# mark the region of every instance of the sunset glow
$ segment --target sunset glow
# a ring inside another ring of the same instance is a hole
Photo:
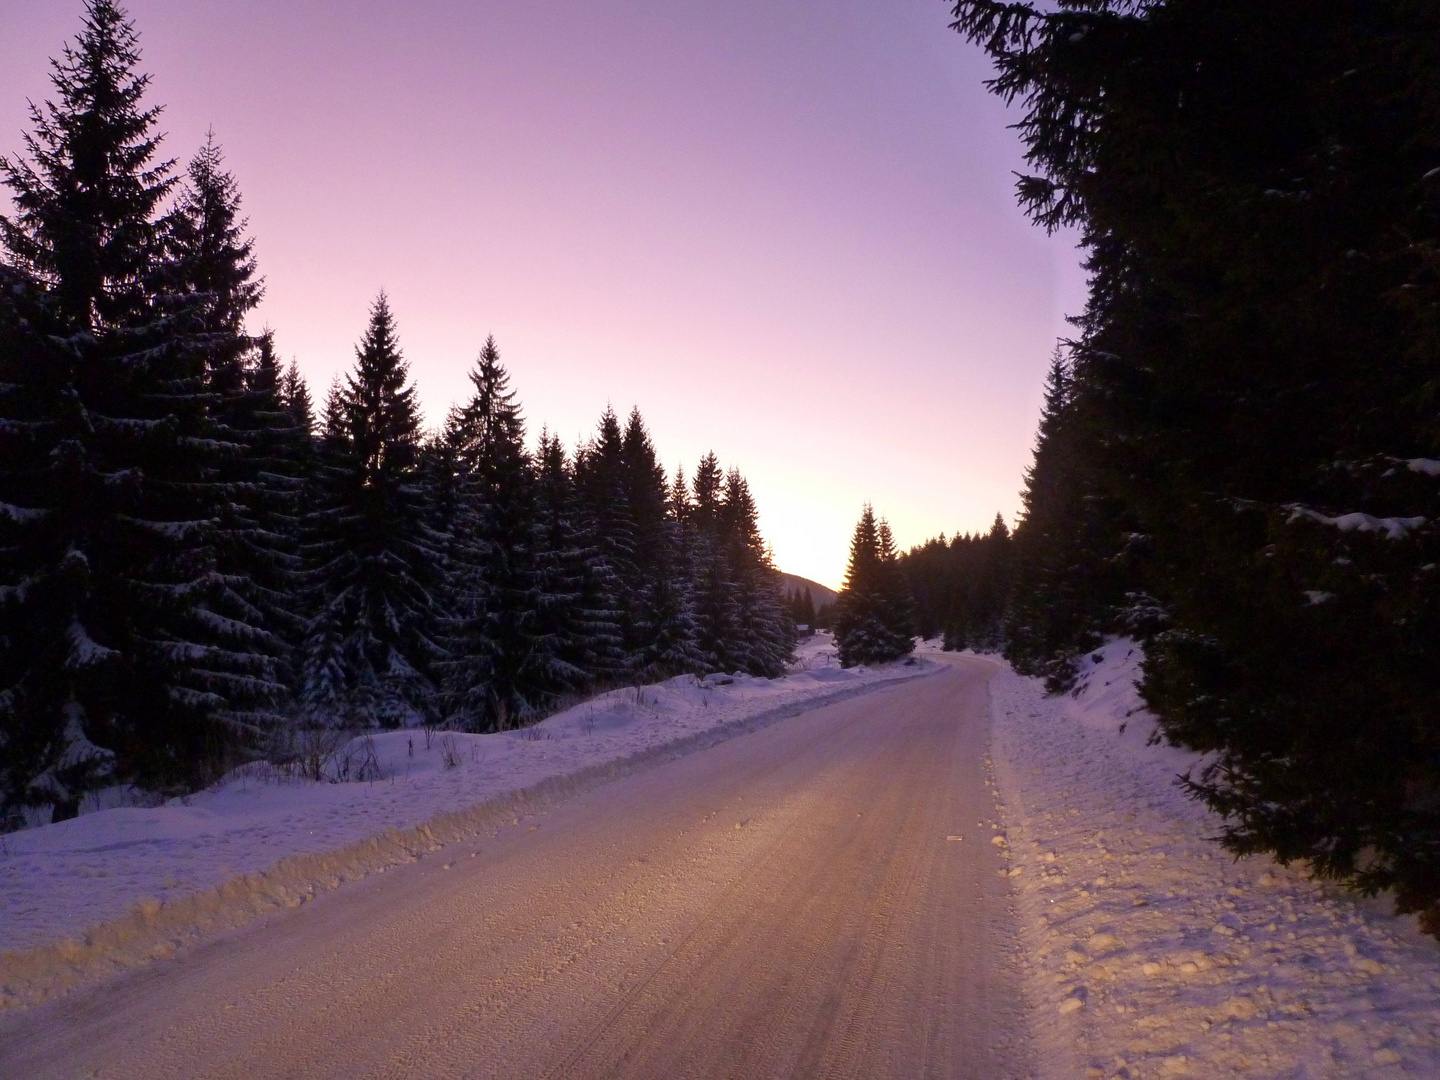
[[[621,414],[639,405],[669,470],[712,449],[748,476],[780,568],[838,586],[851,525],[866,500],[889,518],[903,547],[940,531],[985,529],[997,511],[1014,520],[1051,347],[1084,296],[1072,243],[1036,231],[1014,206],[1012,171],[1022,165],[1007,113],[984,91],[985,59],[946,30],[946,3],[620,2],[589,6],[568,0],[325,4],[196,0],[130,0],[171,156],[186,160],[212,126],[240,185],[268,294],[250,327],[272,326],[283,357],[295,356],[318,397],[352,358],[371,300],[385,288],[431,425],[465,392],[465,375],[486,335],[494,333],[535,437],[544,423],[571,445],[590,434],[607,401]],[[51,95],[45,64],[78,29],[79,0],[32,0],[0,6],[0,153],[21,150],[26,102]]]

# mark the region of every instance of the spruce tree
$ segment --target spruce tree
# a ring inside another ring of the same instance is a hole
[[[899,565],[899,551],[894,541],[892,531],[886,519],[881,518],[877,526],[877,553],[883,622],[889,635],[890,649],[896,657],[907,655],[913,650],[914,622],[914,603],[908,584]],[[997,514],[997,526],[1002,531],[1000,539],[1008,539],[1008,533],[1003,533],[1004,527]]]
[[[620,630],[619,648],[610,655],[597,654],[595,676],[604,682],[620,683],[630,680],[627,648],[636,640],[639,617],[639,576],[635,561],[635,541],[624,457],[624,438],[616,414],[608,406],[602,415],[594,440],[578,449],[572,466],[581,527],[599,557],[594,584],[604,593],[593,600],[596,610],[605,610]]]
[[[834,631],[841,663],[845,667],[889,662],[905,656],[913,649],[907,588],[896,561],[896,554],[888,526],[878,522],[870,505],[866,504],[852,536],[847,571],[834,618]]]
[[[305,380],[299,370],[297,362],[293,360],[284,373],[282,387],[282,400],[292,427],[307,439],[313,438],[315,424],[311,396]]]
[[[802,595],[798,597],[794,618],[795,622],[806,627],[808,631],[813,632],[815,628],[816,612],[812,591],[809,587],[806,587]]]
[[[1092,652],[1105,634],[1139,628],[1126,618],[1127,594],[1135,592],[1139,551],[1130,548],[1137,534],[1127,523],[1118,501],[1103,491],[1098,473],[1100,449],[1095,402],[1079,395],[1070,366],[1058,349],[1052,360],[1032,463],[1025,475],[1022,516],[1014,537],[1014,584],[1005,626],[1005,656],[1023,673],[1044,676],[1051,690],[1068,689],[1074,679],[1076,659]]]
[[[1440,144],[1440,8],[1401,0],[1329,5],[1100,2],[1051,10],[996,0],[960,0],[956,27],[986,47],[996,65],[995,92],[1024,102],[1023,131],[1033,174],[1021,181],[1020,198],[1040,224],[1081,228],[1093,287],[1074,350],[1071,401],[1082,495],[1114,509],[1078,517],[1099,534],[1072,549],[1092,581],[1122,565],[1123,618],[1148,636],[1143,694],[1172,740],[1212,755],[1189,788],[1226,817],[1225,842],[1236,853],[1267,851],[1369,890],[1388,888],[1440,931],[1440,751],[1432,723],[1440,704],[1437,504],[1434,372],[1440,345],[1435,258],[1440,246],[1434,147]],[[1044,559],[1044,572],[1065,573],[1065,559]],[[1044,623],[1026,617],[1026,629],[1044,642]]]
[[[736,650],[739,620],[735,583],[724,540],[723,517],[723,474],[714,453],[710,451],[699,462],[692,483],[693,498],[688,513],[693,538],[692,571],[692,608],[695,625],[696,647],[701,662],[708,671],[735,671],[741,662]]]
[[[123,780],[162,790],[182,790],[204,779],[236,745],[256,735],[255,710],[281,690],[258,644],[263,632],[224,611],[227,583],[216,567],[214,530],[225,495],[215,480],[219,447],[208,416],[204,356],[208,344],[200,305],[176,293],[164,204],[173,187],[172,162],[158,161],[157,108],[142,105],[149,79],[140,72],[136,31],[111,0],[91,0],[82,33],[52,66],[56,100],[32,109],[26,157],[0,158],[0,172],[17,209],[0,227],[18,292],[6,318],[29,322],[7,330],[10,369],[3,401],[4,467],[6,624],[26,631],[7,635],[0,726],[5,735],[4,805],[52,803],[56,817],[73,815],[88,789]]]
[[[291,690],[298,690],[307,617],[304,598],[303,561],[298,550],[303,540],[303,498],[313,456],[312,436],[309,424],[299,426],[286,398],[285,377],[275,351],[273,332],[267,328],[257,338],[253,362],[245,370],[246,399],[241,422],[247,447],[238,504],[248,515],[237,538],[240,546],[231,563],[248,579],[250,598],[263,615],[265,625],[287,644],[284,673]]]
[[[627,643],[627,667],[633,679],[646,682],[703,667],[696,647],[694,621],[691,613],[687,561],[679,547],[683,540],[681,521],[670,513],[666,478],[638,409],[632,409],[624,432],[621,450],[634,551],[635,580],[633,586],[634,616],[629,625],[630,637]]]
[[[236,645],[275,662],[271,667],[293,685],[288,645],[299,645],[303,624],[295,606],[299,446],[280,398],[278,362],[269,330],[258,337],[247,336],[244,319],[260,302],[263,286],[240,210],[241,196],[212,132],[187,169],[176,206],[168,218],[167,302],[195,313],[212,440],[218,447],[216,470],[222,496],[212,537],[220,587],[209,608],[230,625],[252,625],[266,632],[237,639]]]
[[[543,540],[530,461],[525,449],[523,422],[493,337],[488,339],[470,376],[474,392],[470,403],[453,413],[444,438],[454,454],[460,482],[455,535],[456,605],[446,643],[452,656],[443,666],[451,712],[467,730],[504,730],[540,716],[566,686],[568,673],[556,654],[558,641],[540,622],[543,583],[538,549]]]
[[[538,633],[549,642],[558,675],[567,691],[580,692],[607,678],[616,669],[621,650],[621,631],[611,601],[610,573],[595,545],[576,492],[574,478],[561,441],[547,431],[542,433],[537,454],[536,504],[539,533],[537,544],[539,583]]]
[[[758,528],[758,512],[748,484],[737,470],[731,469],[726,477],[721,517],[726,559],[731,569],[735,591],[735,636],[731,651],[737,659],[737,666],[749,674],[772,678],[782,676],[794,653],[795,628],[782,602],[780,578]]]
[[[210,130],[205,144],[188,165],[175,209],[167,216],[168,277],[174,301],[199,313],[207,388],[211,396],[211,414],[224,426],[235,426],[235,413],[246,408],[246,361],[256,342],[245,334],[244,317],[258,305],[265,289],[258,276],[252,241],[244,234],[248,223],[239,217],[241,197],[236,181],[224,167],[223,151]]]
[[[435,599],[444,553],[428,527],[419,467],[420,419],[388,303],[383,292],[372,306],[367,332],[358,347],[355,371],[331,389],[306,523],[307,582],[313,613],[307,638],[303,685],[304,700],[313,723],[403,725],[439,718],[434,667],[444,654],[436,639],[441,612]]]

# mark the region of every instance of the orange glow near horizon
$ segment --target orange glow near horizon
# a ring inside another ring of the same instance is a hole
[[[580,3],[576,0],[318,4],[208,0],[129,0],[170,153],[184,161],[213,125],[242,191],[268,293],[251,327],[272,326],[282,355],[297,357],[318,402],[335,373],[350,365],[370,301],[385,288],[431,424],[467,389],[466,374],[486,335],[495,334],[533,433],[546,424],[570,445],[591,433],[604,406],[641,408],[666,467],[692,466],[710,448],[749,478],[780,568],[838,588],[852,526],[866,500],[887,516],[902,547],[938,533],[987,529],[996,512],[1015,519],[1051,348],[1084,295],[1071,240],[1045,237],[1014,208],[1012,172],[1023,167],[1009,114],[982,89],[986,61],[947,28],[946,3],[770,0]],[[46,63],[79,28],[81,0],[33,0],[1,6],[0,154],[22,151],[28,100],[50,96]]]

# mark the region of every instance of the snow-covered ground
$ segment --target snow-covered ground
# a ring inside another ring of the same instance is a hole
[[[832,639],[822,634],[803,642],[791,674],[776,681],[738,676],[679,677],[657,685],[613,691],[518,731],[487,735],[400,730],[356,739],[327,762],[326,773],[369,777],[345,782],[319,782],[282,777],[268,766],[249,766],[211,790],[155,807],[108,808],[63,822],[0,836],[0,1008],[45,996],[57,962],[74,967],[74,979],[170,953],[178,945],[270,909],[302,903],[320,889],[407,860],[448,841],[515,817],[513,808],[622,771],[648,756],[701,746],[735,728],[934,668],[930,663],[844,670],[837,665]]]
[[[1112,1078],[1193,1077],[1308,1078],[1440,1076],[1440,947],[1379,901],[1365,901],[1261,857],[1237,861],[1205,838],[1217,833],[1217,818],[1179,792],[1173,780],[1198,760],[1175,748],[1145,745],[1155,726],[1133,690],[1141,654],[1133,644],[1117,639],[1093,654],[1073,695],[1048,698],[1039,683],[1004,668],[991,681],[994,773],[1001,801],[994,841],[1008,852],[1028,957],[1029,991],[1045,1076]]]

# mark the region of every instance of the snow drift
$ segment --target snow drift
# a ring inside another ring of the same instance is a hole
[[[210,791],[153,808],[117,807],[0,838],[0,1008],[29,1005],[111,972],[172,955],[178,949],[277,910],[302,905],[322,890],[422,857],[535,812],[554,800],[837,699],[936,670],[928,660],[876,670],[838,668],[830,638],[821,635],[804,643],[792,673],[781,679],[682,676],[660,684],[612,691],[524,729],[488,735],[401,730],[362,736],[330,757],[326,776],[350,775],[350,782],[318,782],[281,776],[264,764],[238,770]]]
[[[1001,669],[991,682],[994,771],[1003,803],[995,840],[1007,853],[1020,911],[1037,1041],[1046,1076],[1124,1078],[1187,1076],[1326,1078],[1440,1075],[1440,949],[1379,901],[1370,902],[1259,857],[1236,861],[1211,841],[1219,821],[1202,805],[1185,798],[1174,779],[1200,759],[1176,748],[1147,745],[1155,724],[1134,690],[1142,651],[1128,640],[1112,640],[1086,660],[1073,694],[1047,698],[1040,683]]]

